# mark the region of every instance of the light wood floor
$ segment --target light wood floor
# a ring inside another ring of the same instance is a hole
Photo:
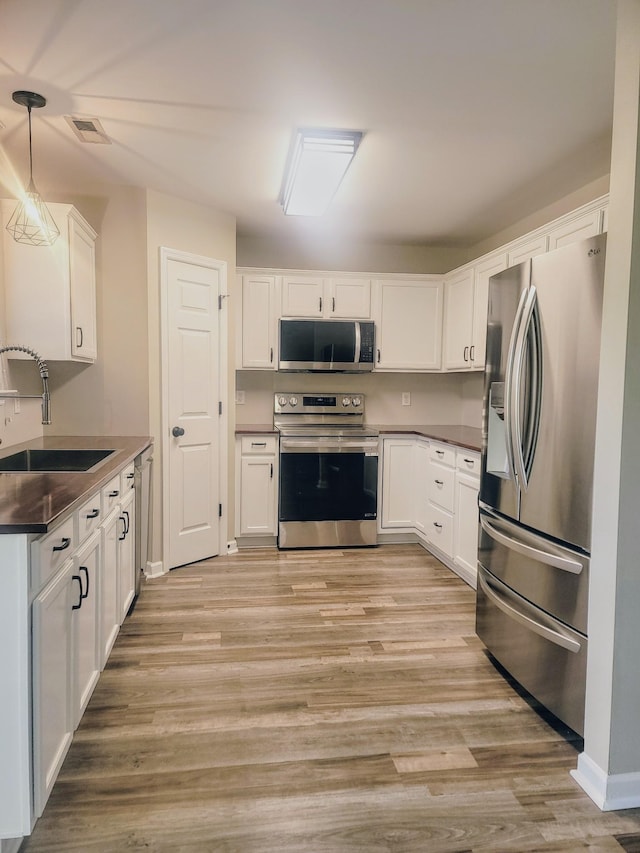
[[[22,852],[167,851],[174,853],[430,853],[437,851],[640,851],[640,810],[602,814],[569,776],[581,745],[550,726],[494,668],[474,633],[474,592],[417,545],[323,552],[260,550],[203,562],[145,583],[135,610],[126,622],[80,726],[44,814]]]

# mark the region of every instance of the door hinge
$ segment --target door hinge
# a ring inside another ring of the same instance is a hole
[[[218,514],[220,519],[222,516],[222,505],[220,502],[219,507],[219,512]]]
[[[223,406],[222,401],[219,401],[218,408],[219,415],[222,415],[223,408],[221,407]]]

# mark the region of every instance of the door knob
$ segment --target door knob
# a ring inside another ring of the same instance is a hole
[[[178,426],[174,426],[172,429],[172,435],[177,438],[178,437],[182,436],[185,432],[184,428]]]

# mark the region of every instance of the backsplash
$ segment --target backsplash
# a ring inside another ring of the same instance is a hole
[[[246,402],[236,405],[236,422],[240,424],[258,424],[271,423],[273,418],[273,395],[275,391],[342,392],[362,392],[366,397],[366,419],[368,423],[408,425],[419,424],[462,424],[475,427],[481,427],[482,386],[483,374],[393,374],[389,373],[343,374],[284,373],[267,371],[236,371],[236,388]],[[410,405],[402,405],[403,395],[409,394]]]

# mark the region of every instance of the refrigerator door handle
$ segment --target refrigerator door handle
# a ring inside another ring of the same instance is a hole
[[[526,344],[534,314],[537,298],[537,292],[535,286],[531,285],[527,291],[524,300],[521,299],[520,319],[515,336],[514,354],[511,366],[511,378],[508,401],[513,448],[513,452],[516,476],[520,487],[526,491],[528,486],[528,476],[525,463],[521,422],[522,402],[521,398],[522,384],[522,373],[524,364]]]
[[[580,562],[536,548],[511,536],[500,530],[482,514],[480,520],[482,529],[494,540],[514,551],[537,561],[573,574],[580,574],[584,568]]]
[[[509,603],[495,590],[489,585],[481,573],[478,573],[478,581],[484,594],[491,602],[508,616],[545,639],[574,653],[578,653],[582,648],[578,641],[555,630],[528,616]]]
[[[517,487],[519,486],[518,475],[516,467],[516,458],[514,436],[513,406],[512,402],[514,394],[514,378],[517,347],[524,309],[527,297],[528,289],[524,289],[521,294],[515,317],[509,344],[505,369],[504,408],[504,415],[505,435],[509,469]]]

